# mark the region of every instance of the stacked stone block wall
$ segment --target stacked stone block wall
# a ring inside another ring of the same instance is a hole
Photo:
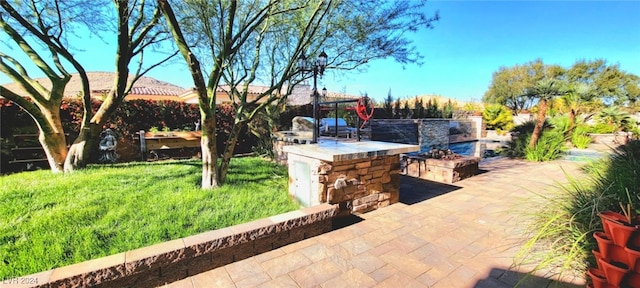
[[[404,119],[370,119],[371,140],[396,143],[419,145],[420,132],[418,126],[418,120]]]
[[[371,139],[375,141],[380,141],[410,144],[415,144],[420,146],[420,152],[426,152],[432,149],[433,147],[442,149],[448,147],[449,143],[477,140],[481,138],[482,122],[482,118],[471,117],[468,119],[434,119],[430,118],[426,119],[377,119],[371,120]],[[456,125],[462,133],[452,134],[449,126],[452,121],[458,122]]]
[[[418,127],[419,131],[419,143],[421,152],[425,152],[431,150],[433,147],[438,148],[447,148],[449,143],[449,120],[441,119],[418,119],[419,123]]]
[[[455,133],[450,132],[449,139],[449,143],[461,142],[478,140],[479,138],[477,132],[476,122],[472,120],[451,120],[452,123],[456,123],[457,127]]]
[[[276,162],[282,165],[287,165],[287,153],[283,151],[283,147],[290,145],[309,144],[311,143],[312,132],[301,132],[283,131],[279,131],[274,133],[272,137],[272,146],[274,157]]]
[[[318,188],[319,192],[318,196],[321,203],[337,204],[348,209],[350,213],[362,213],[377,209],[398,202],[399,198],[400,161],[398,154],[389,156],[376,156],[365,159],[339,161],[331,163],[322,161],[317,170]],[[345,183],[342,185],[336,185],[337,182]]]
[[[337,207],[327,204],[323,204],[238,225],[211,231],[138,249],[22,277],[20,279],[33,279],[34,285],[23,285],[19,287],[157,287],[222,266],[308,238],[331,231],[333,218],[337,213]]]

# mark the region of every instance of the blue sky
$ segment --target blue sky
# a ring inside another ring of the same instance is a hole
[[[429,1],[425,8],[430,14],[439,9],[441,20],[435,24],[435,29],[420,31],[412,37],[416,47],[424,57],[422,66],[409,65],[405,67],[388,59],[371,61],[366,72],[335,73],[329,70],[319,84],[329,90],[356,95],[366,94],[380,101],[391,91],[392,97],[399,98],[428,94],[434,94],[466,101],[480,101],[491,81],[492,73],[502,66],[511,66],[528,62],[540,57],[546,64],[557,64],[568,67],[580,59],[592,59],[603,58],[610,64],[619,64],[622,70],[640,75],[640,22],[637,17],[640,13],[640,1],[564,1]],[[97,39],[93,39],[77,56],[87,71],[114,71],[113,48]],[[148,76],[187,88],[192,86],[191,78],[181,59],[173,65],[156,68]],[[0,83],[10,82],[6,76],[0,74]],[[5,52],[11,55],[19,51],[13,50]],[[43,76],[37,73],[31,74],[35,77]]]
[[[580,59],[605,58],[609,64],[619,64],[623,70],[640,76],[640,1],[617,2],[573,1],[560,2],[554,1],[536,1],[532,2],[518,1],[429,1],[425,7],[430,11],[439,10],[441,18],[432,30],[421,31],[414,37],[416,46],[425,57],[423,66],[408,66],[403,70],[401,65],[387,60],[375,61],[370,67],[368,73],[357,75],[347,75],[345,80],[339,80],[334,77],[326,77],[324,83],[329,88],[346,89],[347,93],[358,95],[364,91],[376,99],[385,98],[389,90],[395,98],[427,94],[434,94],[466,101],[471,100],[480,101],[491,82],[492,73],[502,66],[511,66],[528,62],[540,57],[546,64],[557,64],[568,67]]]

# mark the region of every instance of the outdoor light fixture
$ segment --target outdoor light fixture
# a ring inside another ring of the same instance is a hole
[[[328,55],[323,51],[319,55],[317,60],[313,63],[307,63],[307,59],[303,52],[298,59],[298,68],[303,74],[303,78],[305,72],[313,72],[313,113],[314,123],[313,136],[312,143],[317,143],[319,125],[318,112],[318,99],[320,95],[317,90],[317,77],[318,75],[322,76],[327,65],[327,61]],[[322,92],[322,96],[326,97],[327,93],[327,89],[323,87]]]

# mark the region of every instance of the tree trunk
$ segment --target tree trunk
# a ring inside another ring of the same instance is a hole
[[[538,106],[538,110],[536,123],[529,143],[529,148],[534,148],[536,145],[542,133],[544,126],[546,116],[546,112],[548,107],[547,100],[543,98],[542,98]]]
[[[568,138],[571,137],[576,126],[575,121],[576,123],[576,113],[575,109],[571,109],[569,115],[569,123],[567,132],[568,133],[564,136]]]
[[[66,144],[66,138],[63,132],[53,133],[49,133],[45,138],[45,134],[41,131],[38,138],[48,160],[49,165],[53,173],[59,173],[63,172],[63,165],[68,152]],[[62,132],[62,129],[58,130]]]
[[[210,189],[219,187],[220,183],[218,181],[217,158],[217,148],[215,134],[216,133],[215,112],[213,117],[204,115],[202,112],[201,115],[203,124],[201,141],[202,161],[202,183],[201,185],[202,189]],[[210,137],[210,135],[214,135],[214,137]]]
[[[99,140],[100,126],[95,124],[90,124],[88,128],[81,129],[80,133],[70,148],[64,163],[64,172],[73,172],[77,168],[84,168],[89,162],[91,152]]]
[[[227,143],[220,166],[219,173],[219,178],[221,185],[225,182],[231,158],[232,158],[235,147],[241,130],[244,126],[244,122],[237,122],[233,127],[228,138]]]
[[[67,144],[59,112],[60,103],[54,101],[44,106],[44,109],[34,119],[39,128],[39,141],[45,153],[52,172],[57,173],[63,172],[64,162],[68,152]]]

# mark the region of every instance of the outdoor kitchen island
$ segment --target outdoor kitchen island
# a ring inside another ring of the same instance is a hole
[[[294,197],[303,205],[307,207],[317,205],[321,203],[339,204],[341,212],[358,213],[363,213],[398,202],[399,198],[400,176],[401,171],[400,162],[400,154],[419,151],[420,147],[416,145],[374,141],[351,141],[322,140],[315,144],[291,145],[282,148],[289,155],[287,160],[289,175],[289,194]]]

